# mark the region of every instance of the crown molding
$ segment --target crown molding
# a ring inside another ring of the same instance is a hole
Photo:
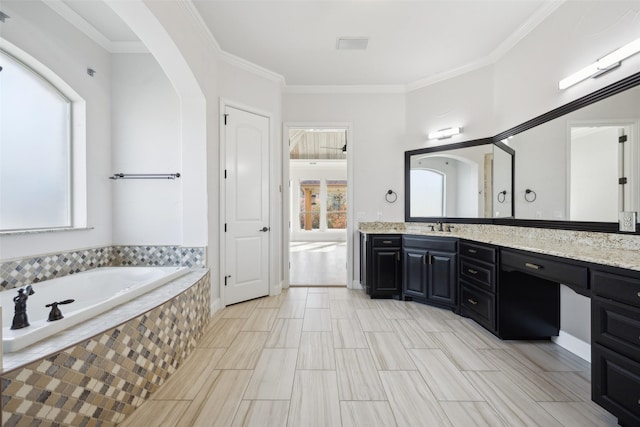
[[[507,53],[539,25],[543,22],[567,0],[546,0],[544,4],[537,10],[514,32],[508,37],[495,49],[488,55],[492,62],[495,63]]]
[[[109,40],[91,24],[60,0],[43,0],[43,3],[57,13],[63,18],[99,45],[105,50],[110,51],[111,45],[111,41]]]
[[[286,94],[356,94],[379,93],[405,93],[413,91],[465,74],[495,63],[500,59],[563,4],[567,0],[546,0],[543,5],[534,12],[531,17],[489,54],[475,61],[447,71],[411,82],[404,85],[287,85],[284,76],[223,50],[199,13],[192,0],[176,0],[185,9],[195,25],[196,30],[206,45],[211,47],[219,60],[248,72],[280,84]],[[113,42],[109,40],[91,24],[70,8],[61,0],[41,0],[49,7],[107,51],[111,53],[148,53],[147,49],[142,42]]]
[[[407,92],[407,87],[404,85],[288,85],[284,87],[284,93],[291,94],[384,94],[382,93],[389,94],[398,93],[403,94]]]
[[[408,92],[420,89],[476,70],[495,63],[513,48],[525,37],[562,5],[567,0],[546,0],[542,6],[537,10],[514,32],[510,35],[488,55],[477,60],[454,69],[408,83],[407,88]]]
[[[193,20],[196,28],[202,38],[212,46],[219,59],[231,65],[269,80],[279,83],[284,88],[286,85],[284,76],[237,56],[224,51],[217,41],[192,1],[190,0],[179,0],[179,4],[186,9]]]
[[[119,42],[113,42],[106,37],[90,23],[60,0],[43,0],[43,3],[57,13],[64,19],[108,52],[113,53],[149,53],[146,47],[141,41]]]

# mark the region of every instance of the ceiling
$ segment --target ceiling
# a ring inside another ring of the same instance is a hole
[[[425,85],[495,61],[561,4],[562,0],[431,0],[330,1],[294,0],[282,1],[260,0],[256,1],[234,0],[182,0],[199,13],[204,23],[223,51],[283,76],[287,86],[342,86],[397,85],[407,87]],[[101,0],[42,0],[80,29],[102,39],[101,45],[113,52],[142,50],[140,40]],[[364,36],[369,38],[367,50],[336,50],[337,37],[352,37]]]

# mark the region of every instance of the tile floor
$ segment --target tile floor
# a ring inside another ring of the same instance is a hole
[[[228,307],[216,313],[197,348],[173,376],[122,424],[126,426],[331,426],[545,426],[615,426],[615,418],[590,401],[590,364],[550,342],[501,341],[472,322],[447,311],[411,302],[368,299],[362,292],[340,288],[290,288],[277,297],[267,297]]]
[[[290,242],[290,276],[289,283],[293,286],[346,286],[347,269],[346,242]]]

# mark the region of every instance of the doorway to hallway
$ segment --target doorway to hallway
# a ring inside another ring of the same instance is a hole
[[[346,286],[348,278],[347,243],[348,171],[348,137],[346,128],[288,128],[289,144],[289,201],[288,205],[289,221],[289,279],[288,283],[292,286]]]

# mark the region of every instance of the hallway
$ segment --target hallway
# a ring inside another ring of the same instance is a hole
[[[291,286],[346,286],[347,275],[346,242],[290,242],[290,282]]]

